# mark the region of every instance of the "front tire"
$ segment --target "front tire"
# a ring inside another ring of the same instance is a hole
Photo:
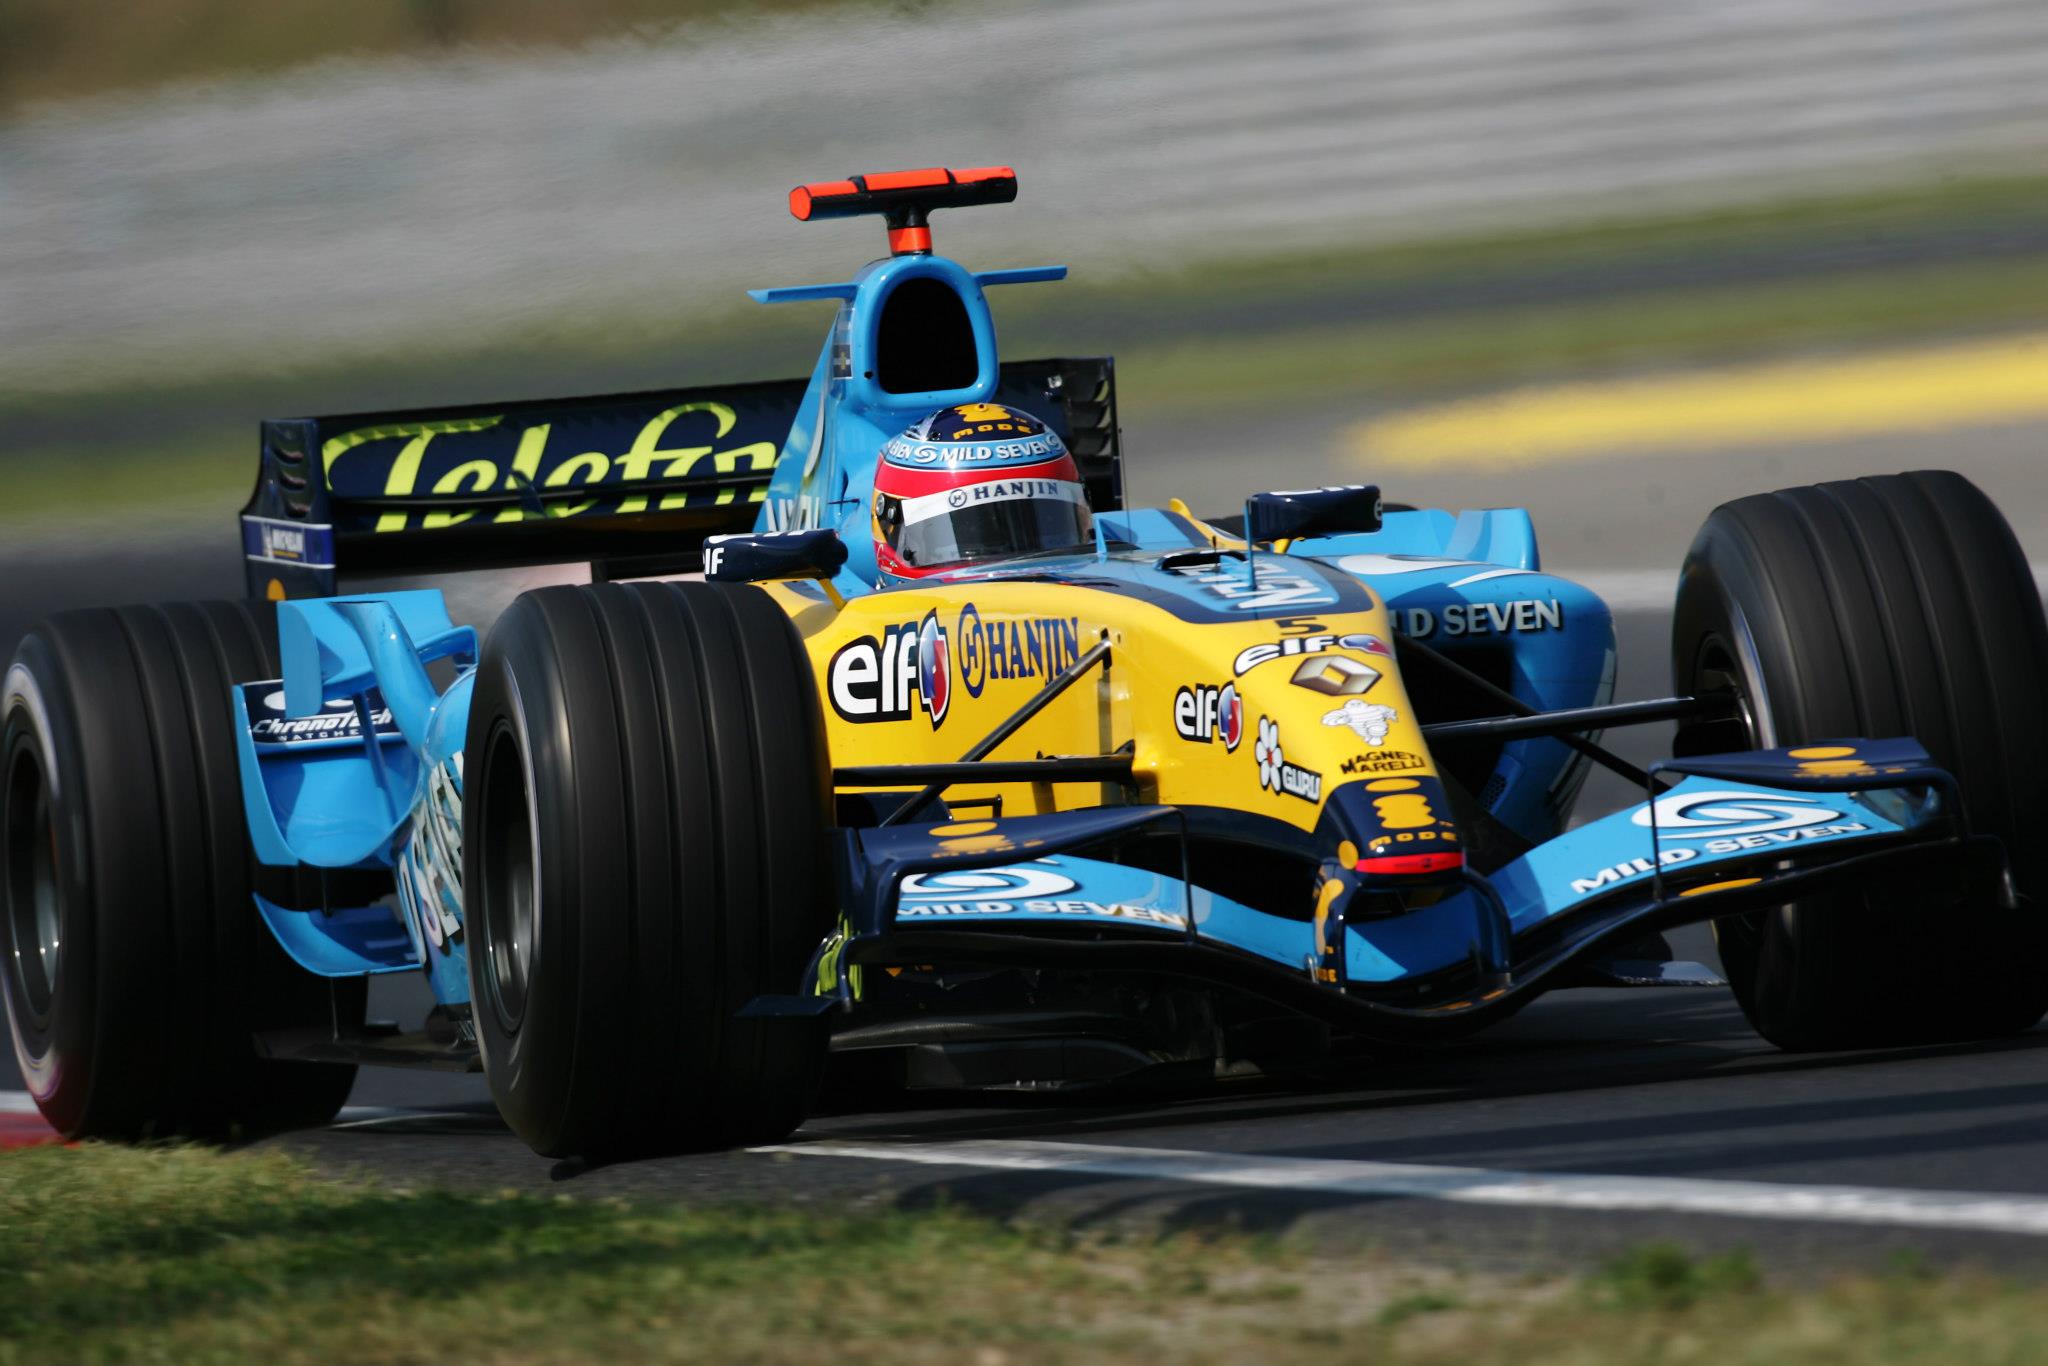
[[[2048,630],[2029,564],[2001,513],[1973,483],[1951,472],[1919,472],[1784,490],[1725,503],[1708,518],[1685,560],[1674,616],[1674,681],[1680,693],[1732,691],[1742,704],[1738,720],[1682,728],[1676,753],[1695,754],[1851,737],[1915,737],[1959,782],[1971,828],[2002,839],[2023,904],[2016,912],[1967,901],[1945,886],[1905,884],[1877,892],[1844,893],[1715,923],[1724,968],[1745,1013],[1761,1035],[1787,1049],[1864,1047],[1988,1037],[2028,1029],[2048,1010],[2048,886],[2041,835],[2048,818]]]
[[[0,685],[0,966],[18,1063],[45,1119],[70,1138],[237,1137],[325,1122],[340,1108],[353,1083],[355,1067],[260,1060],[250,1036],[261,1029],[360,1024],[366,994],[362,981],[327,983],[293,965],[260,921],[250,896],[257,877],[242,814],[230,693],[233,683],[277,677],[272,608],[213,602],[68,612],[52,616],[25,635]],[[291,873],[264,869],[266,885]]]
[[[824,1064],[823,1022],[735,1018],[754,995],[789,993],[834,919],[826,841],[830,787],[823,722],[809,661],[792,623],[759,588],[703,584],[637,584],[543,589],[518,598],[491,631],[478,672],[466,746],[465,865],[475,1015],[491,1089],[505,1120],[539,1154],[613,1157],[774,1141],[800,1124]]]

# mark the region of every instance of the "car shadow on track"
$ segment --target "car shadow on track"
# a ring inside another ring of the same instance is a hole
[[[924,1142],[959,1137],[1069,1139],[1249,1123],[1276,1123],[1299,1131],[1302,1121],[1338,1116],[1399,1115],[1535,1097],[1573,1098],[1588,1131],[1625,1125],[1631,1133],[1696,1122],[1671,1116],[1600,1113],[1600,1092],[1732,1078],[1792,1085],[1816,1112],[1841,1113],[1828,1082],[1877,1066],[1940,1059],[1987,1058],[2048,1048],[2048,1030],[1993,1041],[1828,1053],[1781,1053],[1748,1031],[1728,999],[1716,992],[1714,1001],[1629,1002],[1626,1014],[1603,1022],[1587,1010],[1548,1021],[1517,1021],[1505,1031],[1448,1048],[1369,1059],[1307,1084],[1258,1080],[1140,1096],[965,1096],[936,1114],[929,1094],[900,1098],[896,1109],[819,1118],[799,1136]],[[1846,1087],[1853,1104],[1866,1114],[1906,1114],[1942,1105],[1949,1094],[1907,1084],[1864,1096],[1861,1082]],[[1405,1160],[1445,1160],[1440,1125],[1433,1123]],[[1993,1087],[1986,1094],[2009,1098],[2024,1088]],[[1461,1118],[1446,1115],[1441,1122],[1469,1133]],[[1626,1020],[1630,1037],[1617,1037],[1613,1025]],[[1395,1158],[1374,1139],[1374,1157]]]
[[[2033,1189],[2025,1148],[2048,1130],[2048,1091],[2035,1080],[2048,1031],[1978,1044],[1797,1055],[1780,1053],[1749,1033],[1723,992],[1570,994],[1466,1045],[1373,1059],[1309,1083],[1265,1080],[1066,1097],[980,1093],[882,1093],[860,1110],[816,1116],[795,1138],[912,1144],[974,1138],[1134,1144],[1213,1151],[1647,1175],[1718,1175],[1888,1184]],[[628,1190],[687,1198],[777,1198],[862,1187],[889,1201],[914,1203],[942,1190],[994,1212],[1074,1185],[1094,1189],[1103,1178],[966,1173],[935,1180],[930,1169],[801,1157],[770,1172],[758,1154],[705,1154],[611,1164],[556,1162],[531,1155],[484,1100],[420,1108],[351,1109],[331,1128],[277,1139],[323,1162],[458,1184],[553,1185],[600,1195]],[[1245,1201],[1183,1193],[1172,1208],[1250,1227],[1286,1226],[1292,1196],[1264,1195]]]

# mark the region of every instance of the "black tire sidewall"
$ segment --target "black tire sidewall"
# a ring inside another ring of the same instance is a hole
[[[722,585],[635,584],[537,590],[518,599],[493,628],[477,672],[466,750],[465,867],[476,1022],[494,1098],[512,1129],[543,1155],[622,1156],[778,1138],[799,1123],[822,1069],[826,1033],[820,1021],[742,1021],[736,1012],[756,994],[795,990],[805,962],[830,926],[830,878],[824,842],[830,793],[823,727],[808,659],[790,621],[760,589]],[[508,844],[498,766],[519,763],[538,870],[538,899],[523,1019],[503,1015],[493,968],[497,851]]]
[[[1958,775],[1975,826],[2012,843],[2030,839],[2029,818],[2008,795],[2029,785],[2042,759],[2039,726],[2030,718],[2011,732],[2012,744],[1994,743],[1986,727],[2004,725],[1985,698],[2031,699],[2037,713],[2048,682],[2039,600],[2018,544],[1990,501],[1959,475],[1927,472],[1782,491],[1725,504],[1707,520],[1686,559],[1673,616],[1673,680],[1680,693],[1700,690],[1705,646],[1716,639],[1728,649],[1749,710],[1749,745],[1764,747],[1915,733],[1937,762]],[[1984,1037],[2028,1027],[2048,1008],[2048,941],[2041,928],[2040,889],[2021,877],[2021,891],[2037,900],[2018,915],[1967,901],[1939,880],[1902,875],[1881,889],[1853,889],[1715,923],[1724,969],[1746,1014],[1764,1036],[1788,1048],[1857,1047]],[[2020,600],[2001,579],[2025,584]]]
[[[272,939],[249,896],[260,875],[275,889],[295,882],[293,870],[258,870],[246,832],[230,708],[233,683],[275,677],[275,639],[269,604],[194,603],[62,613],[32,628],[16,650],[0,723],[0,772],[26,744],[46,762],[58,856],[62,944],[50,1029],[40,1036],[9,995],[19,1061],[46,1118],[66,1136],[235,1138],[322,1121],[339,1109],[353,1082],[354,1066],[270,1061],[256,1055],[255,1029],[359,1024],[367,989],[363,980],[327,982],[301,970]]]
[[[466,767],[465,784],[475,803],[465,802],[464,883],[475,900],[466,911],[474,1018],[488,1078],[505,1121],[538,1152],[560,1156],[575,1057],[562,1041],[574,1039],[576,960],[573,928],[561,922],[583,873],[578,842],[564,825],[577,809],[567,732],[568,702],[548,681],[555,677],[551,660],[541,657],[539,631],[521,631],[517,614],[536,610],[523,600],[514,604],[493,630],[505,649],[485,654],[474,688],[467,752],[477,759]],[[492,841],[487,827],[495,782],[503,781],[495,765],[515,764],[533,840],[538,881],[524,1005],[515,1022],[505,1019],[492,957],[501,950],[486,899],[493,894]]]
[[[7,963],[4,979],[16,1056],[27,1088],[53,1126],[68,1134],[79,1130],[94,1083],[93,1023],[98,1016],[97,946],[99,928],[86,881],[93,853],[84,809],[61,775],[84,773],[77,720],[67,687],[44,687],[43,680],[62,677],[46,641],[32,635],[24,640],[0,687],[0,782],[0,804],[9,802],[18,750],[25,749],[42,770],[58,849],[59,901],[62,947],[46,1024],[39,1029],[17,998],[14,963]],[[11,908],[5,941],[10,958],[24,947],[15,944]],[[11,822],[16,813],[0,810],[0,822]]]

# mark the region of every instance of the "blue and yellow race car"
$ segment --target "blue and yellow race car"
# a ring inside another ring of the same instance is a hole
[[[610,1156],[776,1140],[801,1124],[831,1057],[902,1085],[1080,1087],[1142,1074],[1278,1070],[1479,1029],[1555,987],[1716,982],[1703,967],[1667,961],[1663,929],[1712,921],[1728,981],[1759,1032],[1792,1049],[1985,1036],[2030,1027],[2048,1007],[2048,920],[2041,908],[2048,634],[2026,559],[1996,508],[1956,474],[1913,473],[1781,491],[1717,508],[1686,556],[1675,594],[1672,696],[1616,704],[1613,619],[1593,592],[1543,571],[1527,513],[1396,507],[1367,485],[1253,493],[1227,517],[1125,505],[1110,360],[999,361],[987,291],[1062,276],[1062,267],[974,271],[933,251],[932,213],[1015,198],[1008,167],[861,175],[792,192],[798,219],[882,216],[890,252],[845,281],[757,292],[764,304],[829,303],[832,325],[808,379],[571,400],[265,422],[257,487],[241,517],[249,600],[64,613],[28,633],[0,689],[0,873],[8,1007],[19,1064],[46,1117],[69,1136],[251,1133],[330,1118],[363,1063],[484,1070],[505,1120],[539,1153]],[[434,1005],[416,1032],[366,1022],[366,981],[386,972],[423,975]],[[1675,720],[1673,755],[1641,770],[1597,742],[1612,727]],[[1574,801],[1591,764],[1626,775],[1643,799],[1574,825]]]

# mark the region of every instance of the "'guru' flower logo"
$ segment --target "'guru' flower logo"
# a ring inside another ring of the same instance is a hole
[[[1264,716],[1260,717],[1254,749],[1254,756],[1257,761],[1261,786],[1280,792],[1284,760],[1277,723]]]

